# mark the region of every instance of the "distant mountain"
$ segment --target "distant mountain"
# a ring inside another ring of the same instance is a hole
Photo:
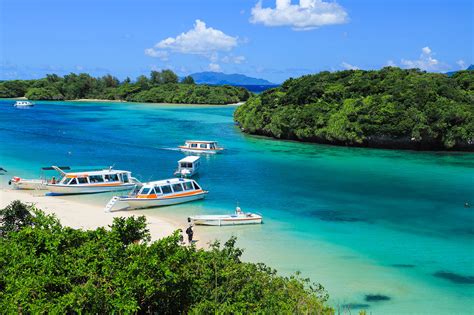
[[[200,84],[223,85],[275,85],[275,84],[264,79],[255,78],[249,77],[245,75],[239,74],[227,74],[219,72],[201,72],[189,75],[194,79],[196,83]]]
[[[464,69],[470,71],[474,71],[474,65],[470,65],[467,69]],[[449,76],[451,76],[455,74],[455,73],[459,71],[452,71],[450,72],[445,73]]]

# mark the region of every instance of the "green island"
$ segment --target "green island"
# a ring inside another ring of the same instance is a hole
[[[402,149],[431,150],[474,150],[474,71],[459,71],[451,76],[437,73],[429,73],[415,69],[404,70],[394,67],[386,67],[375,71],[352,70],[333,72],[323,72],[313,75],[307,75],[296,79],[290,78],[279,87],[264,92],[251,98],[236,110],[234,118],[244,132],[284,139],[340,145]]]
[[[86,73],[76,74],[72,73],[62,77],[55,74],[49,74],[44,78],[36,80],[14,80],[0,82],[0,98],[12,98],[25,97],[31,100],[67,100],[90,99],[161,103],[199,104],[224,105],[246,101],[252,94],[244,88],[225,85],[221,86],[201,85],[196,84],[191,76],[184,77],[180,82],[177,75],[172,70],[163,70],[161,71],[151,71],[149,78],[141,74],[133,83],[130,77],[121,82],[111,75],[95,78]]]
[[[229,239],[225,244],[213,243],[208,250],[198,249],[193,245],[187,246],[182,244],[179,231],[168,237],[151,243],[145,217],[115,218],[111,226],[94,230],[83,230],[62,226],[57,218],[19,201],[15,201],[0,211],[0,307],[3,313],[42,313],[46,310],[51,313],[78,313],[217,314],[334,314],[334,310],[326,304],[328,295],[321,285],[311,283],[297,274],[290,277],[277,276],[276,271],[261,263],[248,263],[241,260],[242,250],[235,246],[235,238]]]

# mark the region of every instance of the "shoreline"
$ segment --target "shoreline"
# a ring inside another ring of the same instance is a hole
[[[45,196],[46,191],[24,190],[19,190],[2,187],[0,189],[0,209],[3,209],[13,201],[18,200],[26,204],[33,205],[47,214],[54,214],[60,221],[62,225],[78,229],[90,230],[111,225],[115,217],[145,216],[151,237],[151,241],[155,241],[168,236],[172,235],[175,230],[182,229],[184,240],[187,239],[184,232],[187,226],[170,219],[166,219],[155,214],[151,214],[142,209],[134,210],[128,210],[125,208],[119,208],[111,212],[105,212],[101,206],[69,199],[68,196]],[[204,233],[198,233],[198,229],[194,229],[195,243],[198,248],[202,248],[206,247],[210,239],[206,238]]]
[[[30,100],[33,102],[37,101],[42,102],[67,102],[90,103],[116,103],[139,104],[162,105],[179,105],[202,106],[239,106],[244,105],[245,101],[235,103],[223,104],[203,104],[197,103],[193,104],[185,103],[165,103],[143,102],[131,102],[124,100],[114,100],[98,99],[94,99],[82,98],[84,99],[64,100]],[[13,98],[0,98],[2,100],[29,100],[25,97],[15,97]]]

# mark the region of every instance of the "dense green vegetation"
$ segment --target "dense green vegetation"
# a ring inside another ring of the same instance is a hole
[[[115,77],[108,75],[99,78],[95,78],[83,73],[79,74],[72,73],[63,77],[52,74],[38,80],[17,80],[0,82],[0,98],[26,97],[31,100],[57,100],[96,99],[128,101],[142,102],[204,104],[229,104],[247,100],[251,94],[245,89],[240,87],[196,85],[193,78],[188,76],[178,83],[178,76],[170,70],[152,71],[150,77],[139,76],[134,83],[128,78],[121,82]]]
[[[235,119],[245,132],[287,139],[344,145],[396,148],[427,149],[451,149],[474,150],[474,71],[459,71],[451,77],[443,74],[427,73],[416,69],[404,70],[392,67],[387,67],[377,71],[350,70],[331,73],[327,72],[287,80],[283,85],[253,97],[235,111]]]
[[[235,247],[235,239],[231,239],[223,245],[215,242],[208,251],[181,244],[179,233],[155,242],[151,242],[144,217],[115,218],[111,227],[85,231],[62,226],[56,218],[16,200],[0,212],[0,308],[3,313],[54,313],[136,313],[179,314],[183,313],[198,314],[237,314],[248,313],[271,314],[334,314],[333,310],[326,305],[327,295],[322,287],[295,276],[289,278],[278,276],[275,271],[263,264],[244,263],[240,259],[242,251]]]

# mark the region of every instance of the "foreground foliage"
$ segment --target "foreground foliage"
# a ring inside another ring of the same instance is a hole
[[[235,119],[246,132],[286,139],[345,145],[422,149],[474,149],[474,71],[459,71],[451,77],[441,74],[423,72],[416,69],[404,70],[392,67],[387,67],[377,71],[350,70],[331,73],[327,72],[287,80],[281,87],[270,90],[252,98],[236,110]]]
[[[169,70],[152,71],[149,78],[145,76],[139,76],[134,83],[128,78],[122,82],[110,75],[96,78],[84,73],[78,74],[72,73],[63,77],[52,74],[38,80],[17,80],[0,82],[0,98],[26,97],[31,100],[57,100],[94,99],[146,102],[157,102],[199,104],[229,104],[247,100],[251,94],[245,89],[240,87],[196,85],[191,77],[185,77],[180,83],[176,74]]]
[[[327,296],[323,288],[297,276],[287,278],[278,276],[275,271],[263,264],[244,263],[240,259],[242,251],[235,247],[235,238],[230,239],[223,246],[216,241],[209,250],[199,250],[192,246],[181,246],[178,233],[150,244],[145,218],[115,218],[109,229],[101,228],[91,231],[84,231],[62,226],[56,218],[19,202],[15,202],[0,212],[3,235],[0,239],[0,309],[5,313],[74,313],[78,312],[93,313],[129,313],[134,312],[168,314],[191,313],[252,313],[279,314],[283,313],[308,314],[333,314],[333,310],[326,305]]]

